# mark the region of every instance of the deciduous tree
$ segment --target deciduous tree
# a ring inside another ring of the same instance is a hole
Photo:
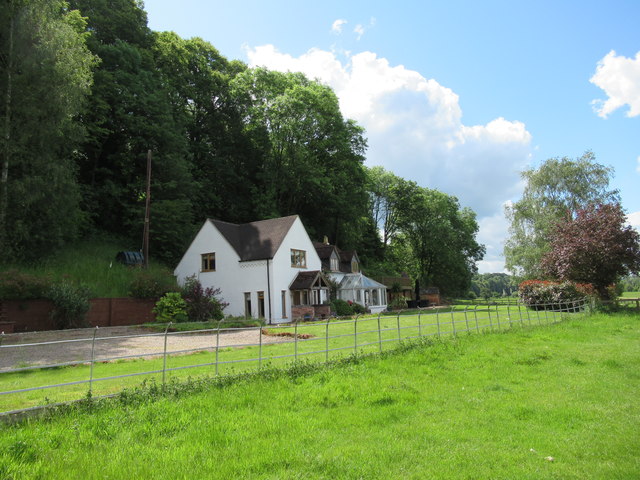
[[[592,205],[577,211],[575,218],[569,218],[556,225],[551,235],[551,249],[543,258],[541,266],[543,271],[552,277],[579,283],[591,283],[603,299],[608,297],[607,287],[614,283],[622,276],[640,272],[640,235],[633,227],[626,225],[626,217],[620,204],[610,204]]]
[[[540,260],[549,249],[549,235],[556,223],[563,218],[574,216],[578,210],[590,204],[605,203],[619,201],[618,191],[609,189],[609,181],[614,169],[597,163],[593,152],[586,152],[583,156],[574,160],[565,157],[548,159],[538,169],[530,169],[522,172],[522,177],[526,184],[521,200],[506,208],[506,215],[510,223],[510,236],[506,242],[504,251],[507,268],[514,273],[525,278],[537,278],[540,274]]]

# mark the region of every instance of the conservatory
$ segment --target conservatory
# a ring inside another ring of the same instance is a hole
[[[338,285],[337,297],[345,301],[357,303],[368,309],[372,313],[378,313],[387,310],[387,301],[386,286],[371,279],[360,273],[331,272],[326,274],[334,282]]]

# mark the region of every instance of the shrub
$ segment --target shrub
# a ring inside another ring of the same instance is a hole
[[[358,314],[363,314],[367,313],[367,309],[363,306],[357,303],[353,302],[354,303],[350,303],[350,305],[353,311],[353,313]]]
[[[26,300],[47,298],[52,285],[50,278],[39,277],[23,273],[17,270],[8,270],[0,273],[0,300]]]
[[[220,320],[224,317],[223,310],[229,305],[221,299],[216,298],[222,291],[218,288],[214,289],[210,287],[205,289],[194,275],[186,278],[184,287],[182,289],[182,296],[186,303],[186,311],[190,320],[200,322],[211,320]]]
[[[346,316],[353,315],[354,311],[351,305],[347,301],[340,299],[335,299],[331,301],[331,311],[335,313],[338,316]]]
[[[88,326],[86,319],[86,315],[89,310],[91,293],[90,289],[85,284],[75,285],[69,281],[63,280],[62,282],[52,285],[49,290],[47,296],[53,303],[54,307],[50,314],[55,323],[57,328],[61,329],[74,328],[83,328]]]
[[[187,305],[185,301],[178,292],[168,292],[157,301],[153,310],[156,315],[157,321],[162,323],[175,322],[184,322],[188,321],[187,310]]]
[[[134,280],[130,283],[129,293],[130,297],[146,299],[148,298],[157,299],[170,292],[175,292],[179,291],[176,281],[174,276],[166,272],[160,271],[155,271],[141,270],[136,272]]]
[[[524,304],[537,310],[557,308],[561,304],[570,302],[582,299],[593,294],[594,291],[592,285],[581,284],[577,284],[567,281],[563,282],[559,282],[532,280],[522,282],[519,286],[519,298]]]
[[[393,299],[389,306],[392,310],[401,310],[409,308],[408,307],[407,300],[404,296],[400,296]]]

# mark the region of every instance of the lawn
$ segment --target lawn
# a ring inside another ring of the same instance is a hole
[[[0,478],[311,478],[408,478],[627,479],[640,477],[640,404],[640,317],[632,312],[576,318],[550,325],[511,329],[504,333],[462,335],[401,348],[375,357],[357,357],[338,365],[307,368],[300,366],[287,373],[271,369],[243,381],[199,386],[187,393],[172,387],[173,394],[126,395],[86,409],[74,409],[55,416],[3,428],[0,432]]]
[[[157,381],[201,377],[255,370],[267,366],[282,366],[296,359],[317,362],[339,359],[354,353],[360,354],[384,351],[394,347],[398,342],[423,336],[443,337],[468,331],[477,333],[527,325],[543,324],[559,320],[563,314],[528,310],[504,306],[458,306],[450,309],[430,310],[422,314],[407,312],[396,315],[362,317],[354,320],[303,323],[299,325],[268,326],[270,334],[284,334],[300,340],[268,345],[238,345],[234,348],[220,348],[216,353],[216,330],[169,334],[166,343],[168,355],[165,362],[163,356],[164,344],[162,335],[153,336],[155,355],[135,360],[127,359],[105,362],[103,356],[97,356],[93,366],[88,362],[91,358],[91,337],[93,330],[87,332],[87,341],[70,343],[60,348],[75,349],[78,364],[60,368],[34,368],[28,360],[38,357],[38,347],[22,347],[26,359],[16,366],[27,369],[21,371],[0,373],[0,393],[50,385],[69,384],[65,386],[0,395],[0,412],[84,398],[89,390],[88,379],[92,379],[92,394],[96,396],[116,393],[127,387],[138,386],[144,379]],[[102,340],[98,336],[98,344],[105,342],[113,353],[108,357],[126,356],[127,352],[108,339]],[[194,353],[184,354],[204,333],[210,334],[208,348],[196,347]],[[2,346],[0,354],[15,358],[18,352],[12,347]]]

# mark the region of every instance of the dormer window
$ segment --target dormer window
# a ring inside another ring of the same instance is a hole
[[[330,258],[330,271],[334,272],[338,272],[340,270],[339,263],[339,259],[335,252],[334,250]]]
[[[359,268],[359,264],[358,262],[354,257],[351,262],[351,269],[352,273],[357,273],[360,271]]]

